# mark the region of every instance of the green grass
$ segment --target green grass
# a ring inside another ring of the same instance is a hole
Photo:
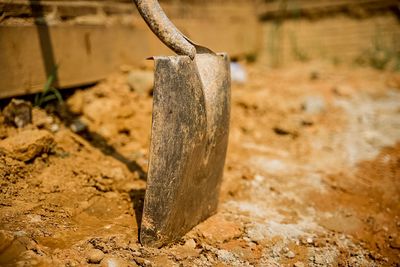
[[[42,107],[46,105],[49,102],[55,100],[62,104],[64,102],[61,94],[53,85],[56,75],[57,67],[56,67],[53,72],[54,73],[50,74],[45,84],[42,92],[35,95],[34,104],[34,106]]]
[[[310,58],[308,54],[302,49],[299,47],[297,37],[294,32],[290,32],[289,38],[290,36],[290,41],[292,53],[295,59],[301,62],[306,62],[310,60]]]
[[[400,71],[400,52],[396,48],[396,39],[394,35],[393,39],[393,43],[391,46],[389,43],[385,42],[378,29],[374,37],[371,41],[371,46],[365,50],[355,59],[355,63],[362,65],[368,65],[376,69],[381,70],[390,69],[396,71]]]

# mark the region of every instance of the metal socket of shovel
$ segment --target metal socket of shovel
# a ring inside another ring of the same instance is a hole
[[[179,239],[192,228],[216,212],[227,149],[230,113],[230,77],[229,60],[226,54],[216,54],[209,49],[195,44],[180,32],[167,17],[156,0],[134,0],[140,13],[150,28],[162,42],[178,54],[177,56],[155,56],[155,81],[153,93],[153,106],[151,140],[147,184],[140,235],[140,242],[146,246],[159,247]]]

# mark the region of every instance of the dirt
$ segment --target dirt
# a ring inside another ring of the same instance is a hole
[[[246,66],[248,83],[232,86],[232,116],[229,147],[218,213],[193,229],[178,242],[159,249],[142,247],[138,241],[138,230],[145,191],[152,104],[151,94],[134,92],[127,83],[128,73],[117,73],[93,87],[75,91],[61,108],[33,109],[32,123],[19,129],[7,124],[0,117],[0,266],[171,266],[399,266],[400,259],[400,87],[398,74],[373,70],[331,66],[315,62],[278,69],[268,69],[255,65]]]

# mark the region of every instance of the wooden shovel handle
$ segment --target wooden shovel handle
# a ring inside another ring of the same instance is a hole
[[[162,9],[157,0],[134,0],[140,14],[153,32],[162,42],[179,55],[184,55],[188,56],[192,59],[194,59],[196,52],[196,45],[192,44],[176,27],[168,18]]]

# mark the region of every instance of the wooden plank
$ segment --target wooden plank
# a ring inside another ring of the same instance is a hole
[[[261,19],[273,19],[277,17],[298,17],[302,15],[311,13],[328,14],[332,14],[336,12],[342,12],[350,9],[351,10],[355,7],[373,11],[373,10],[393,8],[397,8],[398,4],[398,0],[334,0],[336,1],[328,0],[322,0],[318,1],[312,0],[293,0],[284,2],[282,1],[260,2],[259,1],[257,11]]]
[[[363,19],[356,19],[344,15],[321,18],[317,23],[313,20],[304,19],[288,20],[284,20],[277,29],[276,23],[269,21],[263,22],[263,35],[265,36],[261,58],[263,62],[274,66],[279,65],[284,65],[295,61],[310,60],[316,59],[321,60],[333,61],[333,60],[346,63],[353,63],[356,59],[365,55],[368,51],[377,53],[377,42],[383,51],[392,53],[394,55],[400,51],[400,26],[395,15],[386,14]],[[275,47],[270,45],[275,43]]]
[[[146,57],[156,55],[168,55],[172,54],[151,32],[141,19],[134,13],[129,13],[129,23],[119,23],[117,17],[105,17],[103,22],[101,16],[94,26],[91,21],[76,20],[64,22],[56,21],[49,26],[44,24],[36,25],[31,22],[23,20],[16,23],[6,23],[0,24],[0,98],[36,92],[41,91],[48,76],[52,74],[55,65],[58,65],[58,87],[63,88],[77,86],[97,81],[104,78],[110,73],[116,70],[122,65],[139,65]],[[247,5],[243,0],[241,5],[219,5],[206,4],[200,7],[190,8],[176,5],[172,3],[164,5],[167,13],[173,17],[173,21],[184,33],[197,42],[205,45],[216,51],[224,51],[232,55],[240,55],[253,54],[258,50],[259,25],[252,6]],[[117,18],[117,22],[111,19]],[[185,16],[190,13],[190,17]]]
[[[36,92],[41,90],[48,76],[53,72],[54,66],[58,65],[58,86],[63,87],[75,86],[93,82],[103,78],[123,63],[140,62],[146,53],[136,41],[144,37],[139,30],[133,31],[131,27],[117,26],[113,27],[97,26],[60,26],[48,28],[44,25],[38,26],[28,26],[0,27],[0,97],[5,97]]]

